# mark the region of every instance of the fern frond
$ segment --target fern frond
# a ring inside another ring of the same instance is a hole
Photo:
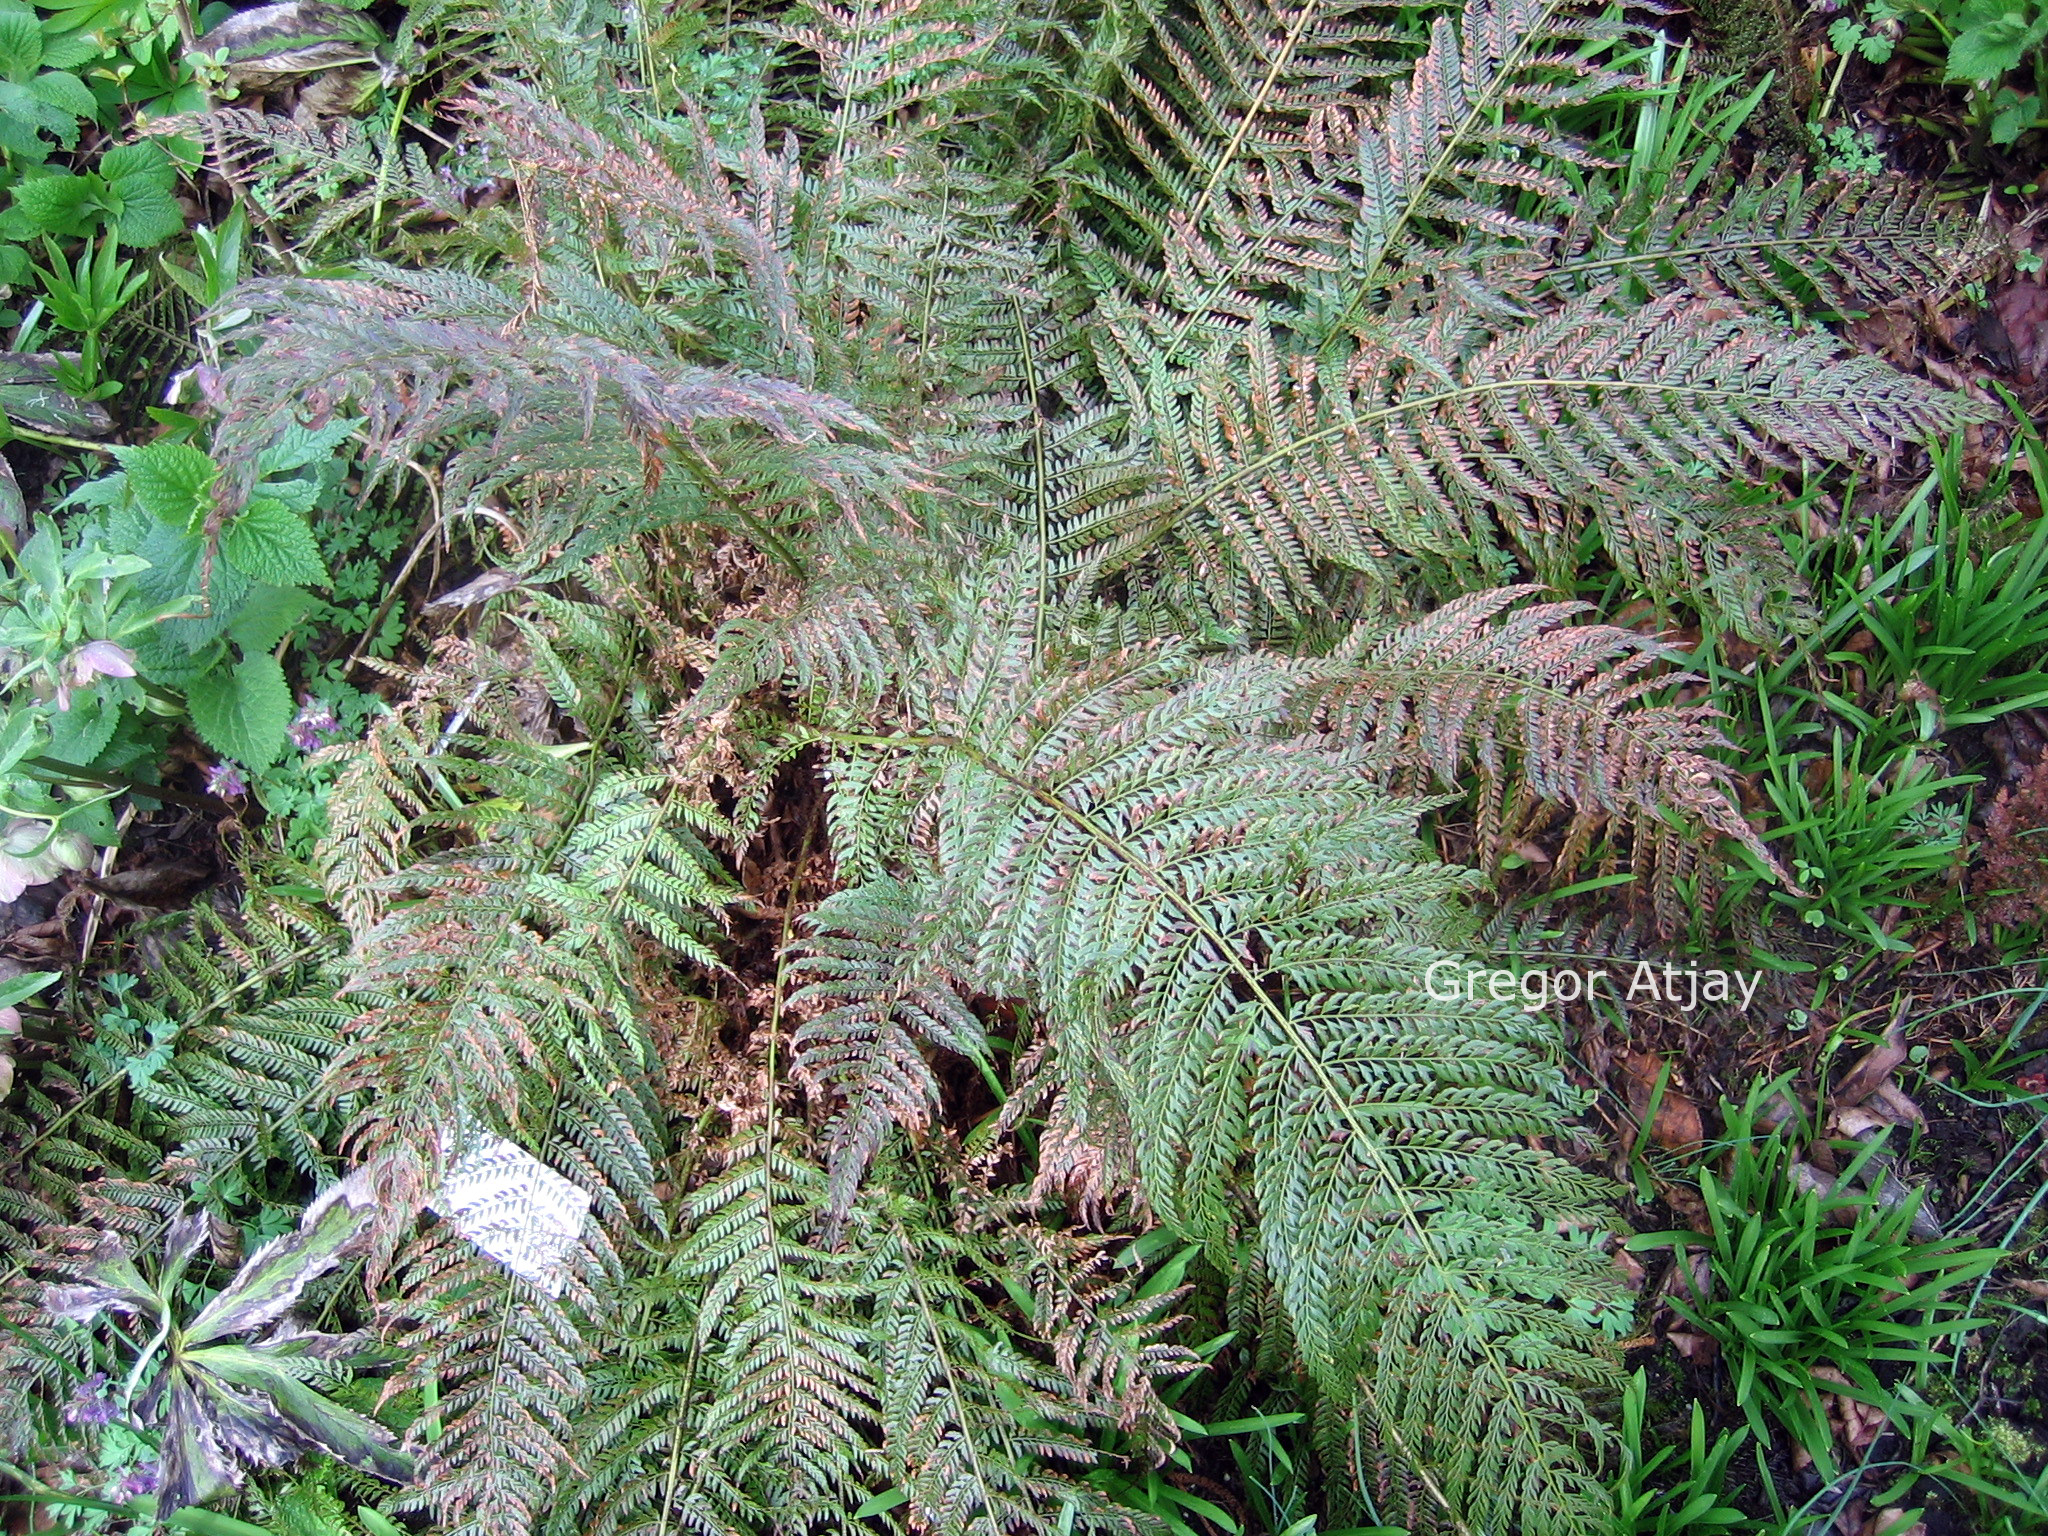
[[[790,978],[799,985],[788,1005],[803,1020],[794,1037],[794,1069],[801,1081],[843,1104],[828,1132],[826,1218],[835,1224],[849,1212],[858,1182],[894,1124],[921,1133],[940,1104],[939,1085],[921,1051],[926,1044],[978,1061],[988,1056],[983,1029],[919,934],[944,931],[929,915],[929,893],[884,878],[837,893],[810,915],[817,932],[790,967]]]
[[[365,416],[367,441],[375,454],[393,461],[417,455],[430,443],[478,430],[492,434],[497,449],[483,460],[494,469],[513,448],[528,469],[544,467],[534,457],[551,443],[608,442],[617,451],[651,455],[672,435],[715,422],[743,422],[791,445],[828,445],[833,435],[871,430],[864,418],[840,403],[785,382],[639,356],[599,339],[531,326],[510,331],[448,312],[418,289],[295,279],[251,287],[242,300],[260,315],[267,346],[229,369],[224,381],[227,400],[215,451],[225,466],[240,466],[281,431],[300,402],[351,406]],[[856,453],[806,455],[823,478],[854,484],[873,477]]]
[[[1239,563],[1267,598],[1286,608],[1314,598],[1317,561],[1368,569],[1397,552],[1455,560],[1462,550],[1496,544],[1495,521],[1538,573],[1556,579],[1572,556],[1583,507],[1619,503],[1642,475],[1712,470],[1739,479],[1751,465],[1841,459],[1960,426],[1977,408],[1869,358],[1843,356],[1830,341],[1749,324],[1686,294],[1670,294],[1636,311],[1615,314],[1596,293],[1539,320],[1497,331],[1446,304],[1429,323],[1378,328],[1340,363],[1294,355],[1268,330],[1251,326],[1218,345],[1184,376],[1124,374],[1125,389],[1147,388],[1142,415],[1159,430],[1183,504],[1176,533],[1203,567],[1218,571]]]
[[[1053,1359],[1078,1401],[1114,1421],[1162,1459],[1179,1442],[1180,1428],[1156,1385],[1203,1369],[1199,1355],[1167,1337],[1180,1320],[1173,1311],[1188,1294],[1189,1286],[1158,1289],[1143,1295],[1132,1281],[1109,1275],[1108,1238],[1052,1229],[1036,1222],[1003,1221],[995,1235],[1007,1257],[1006,1271],[1020,1277],[1032,1296],[1034,1328],[1052,1344]]]
[[[1916,292],[1946,294],[1985,262],[1996,247],[1986,228],[1939,202],[1932,188],[1901,178],[1815,182],[1793,175],[1706,186],[1691,196],[1666,195],[1651,202],[1637,221],[1611,211],[1598,220],[1582,213],[1537,270],[1544,286],[1570,296],[1632,278],[1654,290],[1678,283],[1700,294],[1720,293],[1759,310],[1781,309],[1798,316],[1813,307],[1802,283],[1839,308],[1856,299]]]
[[[570,1450],[576,1411],[587,1395],[585,1338],[569,1308],[519,1279],[444,1225],[415,1245],[396,1274],[412,1324],[400,1338],[408,1380],[436,1382],[440,1404],[421,1428],[419,1491],[405,1496],[406,1505],[430,1510],[436,1522],[461,1536],[529,1536],[553,1502],[559,1485],[578,1476]]]
[[[1675,812],[1770,859],[1758,835],[1732,804],[1732,772],[1708,753],[1726,744],[1711,706],[1654,704],[1650,699],[1692,680],[1692,674],[1670,671],[1671,651],[1636,631],[1570,622],[1589,607],[1579,603],[1518,604],[1541,589],[1522,587],[1470,594],[1391,632],[1362,632],[1327,661],[1307,664],[1311,681],[1299,697],[1315,723],[1380,769],[1424,766],[1448,786],[1468,760],[1493,780],[1508,772],[1507,751],[1513,749],[1516,769],[1533,792],[1585,814],[1608,814],[1624,820]]]
[[[986,1310],[962,1275],[962,1267],[987,1261],[951,1228],[935,1224],[919,1203],[880,1193],[867,1213],[861,1282],[871,1295],[882,1453],[890,1484],[908,1494],[906,1513],[912,1528],[985,1536],[1055,1529],[1137,1536],[1156,1531],[1156,1522],[1110,1502],[1063,1471],[1091,1465],[1095,1455],[1072,1431],[1094,1418],[1078,1406],[1062,1373],[1021,1351],[1006,1331],[987,1326]]]
[[[858,1314],[860,1287],[855,1260],[807,1241],[826,1192],[821,1172],[796,1151],[777,1144],[771,1132],[733,1149],[730,1170],[691,1198],[685,1213],[693,1230],[672,1261],[675,1275],[698,1284],[697,1347],[705,1383],[692,1430],[698,1440],[690,1459],[717,1462],[731,1482],[759,1486],[763,1502],[795,1526],[843,1505],[851,1491],[867,1483],[873,1464],[868,1442],[878,1394],[868,1332]]]
[[[1551,1123],[1559,1084],[1534,1021],[1427,997],[1422,976],[1461,933],[1456,901],[1466,877],[1425,861],[1410,829],[1419,806],[1390,798],[1318,740],[1282,734],[1298,679],[1284,664],[1259,657],[1209,661],[1172,642],[1095,659],[1034,652],[1030,579],[1014,566],[994,578],[971,620],[926,661],[938,691],[931,719],[902,734],[904,749],[933,755],[915,859],[958,975],[979,991],[1033,1003],[1049,1024],[1053,1068],[1069,1083],[1109,1082],[1128,1117],[1146,1200],[1174,1228],[1222,1253],[1246,1217],[1239,1191],[1249,1179],[1260,1237],[1303,1357],[1324,1392],[1351,1402],[1394,1288],[1434,1321],[1434,1349],[1491,1390],[1521,1438],[1559,1442],[1553,1390],[1529,1372],[1564,1355],[1590,1380],[1607,1372],[1591,1301],[1611,1290],[1596,1252],[1553,1240],[1554,1222],[1593,1219],[1599,1186],[1515,1138]],[[1568,1449],[1539,1459],[1554,1530],[1592,1528],[1597,1482]],[[1583,1405],[1562,1441],[1599,1436]],[[1576,1320],[1550,1307],[1565,1293],[1590,1299]]]

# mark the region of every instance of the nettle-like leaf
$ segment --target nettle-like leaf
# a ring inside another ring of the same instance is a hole
[[[187,687],[187,701],[194,726],[205,743],[223,756],[257,768],[272,762],[283,752],[294,707],[290,688],[277,658],[263,652],[245,657],[231,668],[217,667],[193,679]]]
[[[121,245],[152,246],[183,228],[183,215],[174,197],[176,174],[166,153],[151,141],[106,150],[94,171],[49,176],[22,183],[15,191],[14,207],[34,232],[66,236],[82,235],[101,225],[110,228]]]
[[[139,504],[154,517],[180,531],[195,529],[204,518],[217,471],[212,459],[202,450],[188,444],[163,442],[115,450],[126,472],[128,488]]]
[[[223,530],[220,549],[227,561],[252,579],[275,587],[324,586],[330,581],[318,545],[304,517],[274,496],[258,494]]]
[[[29,6],[11,2],[0,7],[0,149],[23,164],[38,165],[48,156],[51,138],[67,150],[77,143],[79,121],[93,116],[99,107],[90,89],[65,67],[82,60],[48,54],[39,16]]]

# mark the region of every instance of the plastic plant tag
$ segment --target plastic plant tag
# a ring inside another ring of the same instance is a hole
[[[478,1248],[552,1297],[559,1297],[566,1283],[569,1257],[577,1245],[591,1199],[587,1193],[514,1144],[500,1137],[486,1134],[465,1138],[465,1150],[449,1169],[430,1204]]]

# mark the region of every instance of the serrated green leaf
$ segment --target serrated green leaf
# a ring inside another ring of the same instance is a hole
[[[69,709],[50,711],[46,719],[50,728],[49,755],[60,761],[82,767],[90,765],[111,741],[118,723],[120,705],[102,693],[89,689],[72,692]]]
[[[154,185],[169,191],[175,184],[175,173],[162,148],[150,140],[109,149],[102,155],[96,169],[115,190],[126,190],[142,185]]]
[[[192,721],[202,739],[218,753],[252,767],[265,767],[282,753],[295,707],[281,665],[271,655],[260,653],[242,661],[233,668],[216,671],[195,681],[187,694]]]
[[[245,654],[272,650],[298,620],[316,604],[317,600],[299,588],[259,584],[254,588],[228,628],[228,635]]]
[[[75,119],[91,117],[97,111],[97,102],[90,89],[76,75],[60,71],[46,71],[25,82],[26,89],[39,100]]]
[[[97,172],[105,182],[118,236],[123,245],[149,245],[170,237],[184,227],[183,215],[175,199],[176,173],[166,153],[152,141],[109,149],[102,157]]]
[[[1986,82],[1999,78],[2019,65],[2027,54],[2048,36],[2048,18],[2035,18],[2019,5],[1993,0],[1974,0],[1961,11],[1962,27],[1950,43],[1947,73],[1948,79]]]
[[[38,130],[49,133],[68,149],[77,141],[77,117],[38,98],[23,84],[0,80],[0,148],[21,164],[38,165],[46,158],[50,146],[38,136]]]
[[[0,75],[12,80],[24,80],[38,68],[43,58],[43,42],[40,24],[32,11],[0,10]]]
[[[184,216],[171,191],[147,186],[132,194],[117,194],[113,225],[118,241],[126,246],[150,246],[170,238],[184,228]]]
[[[99,191],[95,177],[56,175],[22,183],[14,189],[14,206],[30,223],[36,231],[64,235],[80,232]]]
[[[227,528],[222,539],[222,552],[232,566],[254,579],[278,587],[325,585],[329,581],[315,538],[305,520],[273,498],[257,496]]]
[[[337,417],[323,426],[316,428],[293,423],[284,430],[273,444],[263,450],[258,459],[259,472],[265,476],[282,474],[314,464],[328,462],[361,423],[357,418]]]
[[[137,501],[154,516],[175,529],[190,531],[203,521],[217,469],[208,454],[188,444],[154,443],[138,448],[115,450],[128,473],[129,486]]]
[[[91,34],[77,31],[63,32],[52,32],[45,30],[42,40],[42,67],[46,70],[70,70],[81,64],[100,58],[105,52],[104,46]]]

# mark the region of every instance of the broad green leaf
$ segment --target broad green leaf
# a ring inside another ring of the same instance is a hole
[[[194,725],[202,739],[218,753],[254,768],[272,763],[283,751],[294,710],[292,697],[279,662],[268,654],[259,654],[244,659],[231,670],[220,669],[195,680],[188,693],[188,704]]]
[[[97,172],[105,182],[119,240],[130,245],[151,245],[169,237],[183,228],[183,215],[174,198],[176,175],[167,155],[156,143],[146,141],[109,150],[101,158]]]
[[[170,190],[150,187],[133,193],[113,193],[113,226],[119,244],[131,246],[149,246],[157,244],[178,233],[185,226],[183,213]]]
[[[51,986],[62,978],[58,972],[28,972],[11,980],[0,984],[0,1007],[13,1007]]]
[[[33,96],[56,110],[76,119],[92,117],[97,109],[97,103],[90,89],[75,75],[60,71],[45,71],[25,83],[25,87]]]
[[[271,498],[260,495],[252,498],[246,510],[225,528],[221,548],[228,561],[251,579],[280,587],[326,585],[329,579],[311,529],[301,517]]]
[[[0,773],[8,772],[23,758],[41,751],[45,740],[44,709],[14,706],[0,720]]]
[[[209,456],[190,444],[154,443],[142,447],[115,450],[127,471],[129,486],[137,501],[158,519],[176,529],[191,531],[204,520],[217,470]]]
[[[365,1233],[376,1204],[367,1176],[360,1170],[329,1188],[304,1211],[297,1229],[269,1242],[246,1261],[232,1282],[199,1313],[183,1331],[188,1346],[258,1328],[284,1315],[310,1282],[336,1267]],[[245,761],[255,760],[246,754],[234,753]]]
[[[253,589],[228,628],[227,634],[245,654],[272,650],[299,619],[315,606],[317,600],[299,588],[258,585]]]
[[[2048,16],[2036,16],[2031,6],[2010,0],[1969,0],[1960,13],[1961,27],[1950,43],[1947,73],[1949,79],[1985,82],[1998,78],[2018,66],[2028,52],[2048,38]]]
[[[72,691],[69,710],[51,710],[47,716],[50,729],[49,755],[62,762],[83,767],[89,766],[112,740],[120,715],[120,705],[96,688]]]
[[[95,178],[60,174],[22,183],[14,189],[14,204],[37,230],[62,235],[81,233],[99,189],[95,186]]]
[[[79,65],[104,57],[106,50],[94,35],[78,32],[52,32],[46,28],[42,38],[42,67],[46,70],[73,70]]]
[[[38,96],[26,85],[0,79],[0,148],[21,164],[38,165],[47,157],[50,146],[38,137],[38,130],[49,133],[68,149],[77,141],[77,116],[52,105]]]
[[[170,604],[204,589],[210,609],[204,616],[170,620],[156,626],[158,638],[167,646],[175,645],[193,654],[223,634],[251,590],[250,580],[225,560],[216,558],[208,569],[205,541],[200,535],[150,519],[148,534],[135,546],[136,552],[151,561],[151,569],[134,577],[137,593],[154,605]]]
[[[259,472],[264,475],[277,475],[330,460],[361,423],[356,418],[338,417],[323,426],[315,428],[294,423],[286,428],[271,446],[263,450],[258,459]]]
[[[32,11],[0,10],[0,77],[19,81],[27,78],[39,67],[43,58],[43,43],[40,23]]]

